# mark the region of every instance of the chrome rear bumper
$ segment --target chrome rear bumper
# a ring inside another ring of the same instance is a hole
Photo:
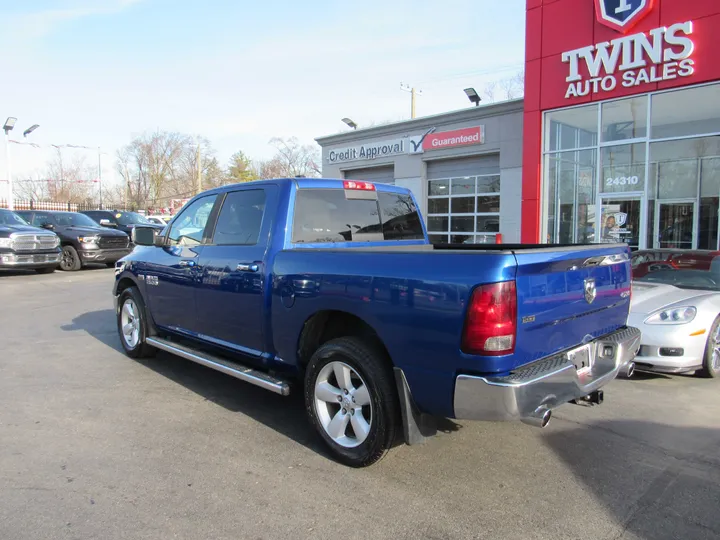
[[[640,346],[641,331],[633,327],[628,327],[590,342],[591,353],[595,359],[589,371],[579,374],[568,356],[568,351],[551,356],[522,367],[508,375],[499,377],[460,375],[456,378],[454,401],[455,418],[460,419],[496,421],[522,420],[536,418],[543,413],[567,402],[587,396],[613,380],[635,357]]]

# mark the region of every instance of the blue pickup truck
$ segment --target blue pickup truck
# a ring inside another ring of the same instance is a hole
[[[124,351],[136,359],[163,350],[285,396],[293,389],[303,392],[309,420],[337,459],[356,468],[377,462],[396,442],[417,443],[434,433],[438,417],[493,421],[518,420],[544,428],[556,406],[569,402],[594,404],[602,401],[602,387],[619,375],[629,374],[640,343],[640,331],[626,325],[631,297],[629,251],[626,245],[431,245],[412,193],[400,187],[356,181],[297,178],[253,182],[216,188],[193,197],[162,232],[138,226],[133,230],[134,251],[116,264],[114,291],[118,329]]]

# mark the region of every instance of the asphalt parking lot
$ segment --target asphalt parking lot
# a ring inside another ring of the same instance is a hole
[[[617,380],[606,389],[606,403],[599,407],[564,406],[545,431],[519,424],[447,423],[445,431],[418,448],[401,446],[372,469],[350,470],[330,460],[305,420],[300,396],[284,398],[164,353],[148,361],[136,361],[123,356],[116,333],[111,294],[112,269],[46,275],[0,274],[0,539],[118,539],[363,538],[434,539],[457,538],[554,539],[714,539],[720,537],[720,383],[684,376],[644,376],[632,381]]]

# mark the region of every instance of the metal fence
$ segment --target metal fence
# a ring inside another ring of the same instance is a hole
[[[15,210],[35,210],[58,211],[73,211],[71,212],[94,210],[101,209],[123,211],[133,211],[123,206],[107,208],[100,208],[97,204],[87,203],[77,203],[50,201],[38,201],[27,199],[13,199],[13,206]],[[4,199],[0,199],[0,208],[8,208],[8,201]],[[141,210],[138,211],[142,213],[148,213]]]

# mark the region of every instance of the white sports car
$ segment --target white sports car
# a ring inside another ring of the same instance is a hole
[[[632,300],[628,325],[638,327],[642,333],[641,347],[636,359],[635,366],[637,370],[670,373],[697,372],[709,377],[720,377],[720,253],[676,250],[637,251],[633,256],[633,273]]]

